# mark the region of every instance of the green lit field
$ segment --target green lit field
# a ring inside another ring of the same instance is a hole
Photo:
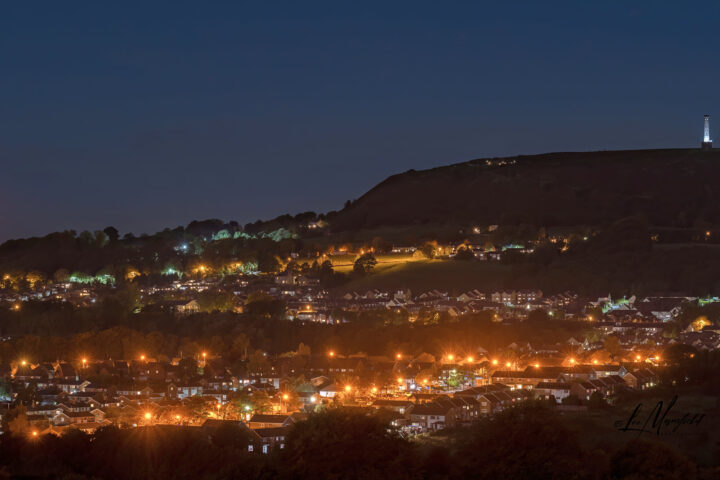
[[[343,273],[351,272],[357,255],[331,255],[322,259],[310,258],[300,258],[295,261],[300,265],[306,262],[311,265],[314,260],[320,261],[329,260],[332,262],[334,270]],[[424,259],[420,259],[414,258],[412,254],[394,254],[379,254],[375,255],[378,262],[375,271],[380,272],[395,265],[413,262],[424,261]]]

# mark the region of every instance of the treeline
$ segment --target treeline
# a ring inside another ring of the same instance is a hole
[[[131,359],[142,353],[152,356],[164,355],[171,358],[182,351],[186,357],[207,349],[214,355],[226,355],[231,351],[234,339],[243,334],[253,347],[274,354],[294,351],[300,343],[307,345],[316,353],[323,353],[331,349],[343,354],[362,352],[372,355],[394,355],[398,350],[409,354],[427,352],[443,353],[450,350],[472,352],[480,346],[487,349],[504,347],[514,341],[527,341],[535,343],[552,343],[566,341],[569,337],[582,338],[588,328],[588,324],[562,321],[532,322],[508,326],[493,322],[490,314],[485,313],[466,316],[459,320],[429,313],[422,322],[410,323],[406,314],[383,309],[359,313],[346,313],[348,322],[336,326],[286,321],[270,299],[249,303],[250,310],[243,314],[225,313],[182,315],[160,312],[123,313],[116,310],[90,307],[76,309],[68,305],[28,304],[20,311],[0,310],[0,336],[10,336],[9,340],[0,343],[0,356],[3,361],[15,361],[22,356],[34,361],[70,360],[81,357]]]
[[[3,435],[0,439],[0,462],[7,476],[29,478],[106,479],[110,480],[184,478],[223,479],[238,478],[291,479],[483,479],[514,478],[553,479],[625,479],[646,478],[661,479],[682,478],[687,480],[717,478],[717,464],[699,466],[693,459],[659,441],[631,439],[615,444],[588,444],[578,434],[564,426],[563,419],[551,409],[539,404],[527,404],[480,421],[474,426],[444,433],[436,441],[412,442],[403,438],[378,415],[367,415],[340,409],[333,409],[316,414],[292,427],[284,447],[268,455],[248,454],[248,435],[244,429],[228,425],[212,429],[169,427],[156,427],[121,430],[108,426],[91,435],[73,432],[58,438],[50,435],[37,437]]]
[[[249,224],[244,227],[235,222],[224,222],[214,219],[192,222],[185,227],[169,228],[151,235],[145,234],[138,236],[128,233],[121,236],[117,229],[111,226],[102,230],[77,232],[72,230],[52,233],[42,237],[9,240],[0,245],[0,272],[11,277],[25,277],[29,272],[42,280],[66,280],[69,275],[76,272],[88,275],[109,274],[120,280],[130,269],[140,274],[150,275],[171,272],[188,272],[195,265],[204,264],[215,273],[228,268],[228,263],[252,263],[257,271],[274,271],[277,267],[276,258],[284,259],[292,252],[304,252],[304,246],[296,240],[302,226],[319,217],[312,211],[290,217],[279,217],[273,221]],[[308,251],[315,252],[314,246],[310,246]]]

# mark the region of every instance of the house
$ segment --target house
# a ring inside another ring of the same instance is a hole
[[[479,400],[484,394],[511,390],[509,389],[511,388],[506,385],[498,383],[493,383],[493,384],[481,386],[474,387],[454,393],[454,397],[470,397]]]
[[[91,383],[86,380],[77,380],[73,379],[64,379],[60,381],[55,384],[58,388],[64,392],[71,394],[77,392],[84,392],[85,388]]]
[[[593,365],[592,369],[596,378],[604,377],[606,376],[615,375],[623,377],[627,374],[627,370],[624,366],[620,365],[604,364],[606,365]]]
[[[295,279],[292,273],[293,272],[288,271],[288,272],[282,274],[276,275],[274,280],[276,284],[281,285],[294,285],[295,283]]]
[[[50,418],[53,425],[66,425],[84,423],[93,423],[96,421],[96,417],[90,412],[75,412],[59,410],[56,410],[56,414]]]
[[[456,409],[449,405],[432,402],[430,403],[415,405],[410,412],[410,423],[414,426],[421,428],[423,431],[438,430],[455,425],[455,419]]]
[[[254,414],[248,422],[248,426],[252,429],[283,427],[288,427],[296,423],[292,416],[281,414]]]
[[[200,309],[197,300],[193,299],[186,303],[177,306],[176,309],[177,312],[186,314],[195,313],[199,312]]]
[[[532,389],[541,382],[557,382],[560,374],[556,369],[547,369],[530,367],[523,371],[497,371],[492,374],[492,383],[498,383],[510,386],[515,389]]]
[[[230,426],[244,432],[248,452],[258,452],[262,451],[263,439],[255,431],[250,429],[244,422],[237,420],[206,419],[199,428],[211,438],[222,428]]]
[[[570,395],[571,388],[571,384],[567,382],[540,382],[535,388],[535,393],[538,398],[543,399],[549,399],[550,397],[554,397],[557,403],[561,403],[562,400]]]
[[[479,404],[479,413],[487,415],[502,411],[530,398],[533,395],[528,390],[522,389],[517,389],[513,390],[509,389],[505,389],[486,393],[481,395],[477,400]]]
[[[177,385],[170,383],[167,388],[168,396],[172,398],[176,398],[181,400],[192,397],[197,396],[202,396],[203,392],[203,386],[198,384],[183,384]]]
[[[332,383],[323,387],[318,390],[318,394],[324,398],[334,398],[338,393],[344,390],[339,386],[334,383]]]
[[[644,390],[659,384],[659,378],[654,372],[649,369],[638,369],[626,374],[623,379],[629,387],[638,390]]]
[[[405,400],[383,399],[376,399],[371,406],[377,410],[381,409],[388,410],[404,414],[413,406],[412,402]]]
[[[261,453],[266,454],[277,448],[282,449],[285,447],[286,439],[290,426],[282,426],[280,427],[256,428],[252,430],[260,439]]]
[[[576,396],[582,400],[589,400],[592,394],[596,392],[600,393],[605,398],[610,397],[617,393],[620,389],[625,388],[627,384],[623,379],[615,375],[610,375],[610,376],[582,381],[578,381],[571,384],[570,394]]]

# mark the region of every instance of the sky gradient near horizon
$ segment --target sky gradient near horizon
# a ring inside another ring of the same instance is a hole
[[[0,21],[0,241],[66,229],[101,229],[111,224],[122,232],[147,233],[209,217],[248,222],[292,212],[337,210],[391,174],[490,156],[585,150],[696,147],[701,142],[703,113],[715,114],[712,132],[720,141],[720,62],[716,30],[720,4],[708,1],[662,6],[655,2],[371,2],[173,2],[18,2],[4,6]]]

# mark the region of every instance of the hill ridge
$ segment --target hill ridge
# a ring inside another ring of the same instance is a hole
[[[587,152],[552,152],[540,154],[482,158],[420,170],[413,169],[387,177],[333,217],[334,230],[370,228],[379,226],[424,223],[478,222],[483,223],[526,223],[540,225],[604,224],[618,218],[635,215],[647,218],[654,225],[685,228],[699,222],[720,224],[720,210],[714,205],[720,198],[720,193],[711,180],[720,178],[720,150],[679,149],[603,150]]]

